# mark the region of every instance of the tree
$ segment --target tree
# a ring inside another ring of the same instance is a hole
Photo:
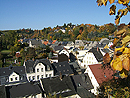
[[[115,17],[115,24],[118,25],[120,21],[121,17],[127,15],[128,12],[130,12],[130,4],[129,6],[130,0],[97,0],[98,7],[99,6],[105,5],[106,7],[108,1],[110,4],[114,4],[110,7],[109,15],[116,15],[116,19]],[[117,13],[117,15],[116,12],[116,8],[117,4],[119,4],[123,5],[124,8],[123,9],[119,9]]]
[[[102,88],[104,89],[101,89],[101,85],[99,90],[101,90],[102,94],[100,94],[102,98],[107,96],[110,93],[112,93],[114,98],[129,98],[130,96],[130,86],[128,80],[129,82],[130,76],[128,75],[130,68],[130,47],[128,47],[128,42],[130,42],[130,28],[129,24],[127,25],[120,25],[117,27],[117,31],[114,32],[114,36],[115,36],[112,47],[114,50],[113,56],[111,58],[109,54],[105,54],[103,58],[103,61],[104,67],[109,67],[111,66],[113,70],[117,72],[112,76],[116,76],[119,78],[117,79],[113,79],[102,84]],[[129,6],[130,0],[97,0],[98,6],[107,5],[107,1],[108,2],[113,5],[110,7],[109,15],[116,15],[116,17],[115,19],[115,23],[117,26],[120,22],[121,17],[127,15],[128,12],[130,12],[130,4]],[[122,4],[120,5],[124,6],[124,9],[119,9],[117,13],[117,15],[116,12],[116,6],[118,6],[113,4]],[[106,96],[104,96],[105,94]]]

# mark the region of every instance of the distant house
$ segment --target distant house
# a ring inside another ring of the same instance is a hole
[[[68,41],[68,43],[64,46],[66,49],[70,49],[70,47],[74,47],[74,45],[75,45],[73,41]]]
[[[81,63],[81,66],[85,68],[87,68],[88,65],[97,64],[101,63],[103,60],[103,56],[99,48],[97,47],[98,48],[93,48],[88,51],[85,55],[83,59],[83,63]]]
[[[68,62],[66,61],[63,62],[53,63],[53,66],[55,75],[61,75],[59,74],[66,75],[73,75],[74,73],[71,68]]]
[[[69,52],[66,48],[62,48],[59,52],[58,54],[64,54],[68,56],[69,59]]]
[[[7,85],[6,90],[8,93],[7,94],[7,98],[43,98],[42,95],[43,92],[39,84],[41,83],[37,82],[29,82],[27,83],[21,84],[12,86],[8,86]]]
[[[99,44],[105,45],[109,45],[107,46],[109,47],[114,44],[107,38],[102,38],[99,42]]]
[[[62,77],[57,77],[47,78],[41,79],[41,82],[42,86],[46,93],[46,96],[50,94],[53,96],[54,95],[58,96],[56,97],[59,98],[59,96],[61,96],[65,98],[81,98],[76,92],[70,77],[68,76],[60,76]]]
[[[18,83],[16,84],[20,83],[27,82],[26,74],[25,71],[25,67],[23,66],[10,66],[8,67],[0,68],[0,85],[12,85]]]
[[[75,40],[75,47],[78,48],[81,46],[84,46],[84,44],[82,40]]]
[[[37,48],[42,44],[41,40],[30,40],[29,43],[29,47]]]
[[[113,71],[112,69],[108,67],[108,68],[103,69],[101,68],[102,64],[94,64],[92,65],[88,65],[87,69],[86,69],[85,73],[88,73],[89,79],[90,77],[91,82],[94,87],[94,89],[90,89],[92,90],[90,91],[96,95],[98,94],[98,92],[97,88],[99,88],[101,83],[105,82],[103,81],[108,81],[108,80],[113,78],[113,76],[112,76],[114,72]]]
[[[62,45],[57,46],[52,47],[53,49],[53,51],[57,52],[55,53],[60,53],[58,52],[64,48]]]
[[[47,59],[41,59],[39,60],[29,60],[24,62],[24,66],[25,66],[27,74],[27,79],[30,81],[36,81],[41,79],[42,78],[50,77],[54,76],[54,72],[51,64],[49,60]]]

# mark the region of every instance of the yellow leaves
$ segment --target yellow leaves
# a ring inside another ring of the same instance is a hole
[[[113,70],[117,70],[121,71],[123,69],[122,62],[120,59],[121,58],[115,58],[117,59],[113,60],[112,61],[110,64],[113,69]]]
[[[97,0],[98,6],[102,6],[104,3],[105,7],[107,4],[107,0]]]
[[[117,36],[122,34],[126,32],[126,31],[125,27],[124,29],[117,31],[119,32],[114,32],[114,35]]]
[[[115,20],[115,24],[118,25],[120,21],[121,16],[117,15]]]
[[[125,68],[128,72],[129,71],[130,65],[130,61],[129,57],[125,57],[127,58],[123,59],[122,63],[124,70]]]
[[[129,3],[130,1],[130,0],[118,0],[119,5],[120,4],[124,4],[124,5]]]
[[[114,3],[115,0],[97,0],[98,6],[102,6],[102,5],[106,6],[107,5],[107,1],[111,2],[110,3],[110,4]]]
[[[130,36],[128,35],[121,40],[122,44],[122,45],[128,43],[130,40]]]
[[[115,48],[113,59],[110,64],[113,69],[113,70],[117,70],[120,71],[120,76],[123,78],[127,77],[128,74],[125,72],[128,72],[130,69],[130,48],[126,47],[125,46],[124,44],[121,48]],[[118,52],[122,53],[119,55]]]
[[[124,69],[119,73],[119,74],[121,78],[126,78],[128,75],[128,71]]]
[[[114,5],[113,4],[110,8],[109,15],[115,15],[116,10],[116,6]]]

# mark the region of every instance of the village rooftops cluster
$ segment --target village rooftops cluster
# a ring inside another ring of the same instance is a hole
[[[53,57],[44,59],[39,59],[25,60],[23,66],[14,66],[10,65],[9,67],[0,68],[0,98],[18,98],[16,97],[25,98],[31,98],[29,97],[38,98],[47,98],[45,97],[52,95],[50,96],[56,95],[57,97],[61,96],[67,98],[95,98],[95,96],[99,93],[97,89],[103,81],[106,81],[112,78],[113,70],[112,72],[111,68],[107,68],[104,70],[100,67],[102,67],[103,56],[107,53],[113,53],[113,51],[111,48],[112,42],[108,39],[105,38],[98,42],[97,41],[91,42],[93,41],[88,41],[76,40],[74,44],[74,42],[59,42],[55,41],[55,43],[51,42],[49,46],[53,49],[54,54]],[[39,46],[36,46],[42,44],[46,41],[43,42],[38,40],[39,44],[37,44],[37,40],[34,41],[30,40],[29,44],[30,47],[34,47],[35,48]],[[84,46],[84,48],[80,49],[81,46]]]

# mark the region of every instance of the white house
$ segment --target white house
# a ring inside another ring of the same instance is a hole
[[[93,48],[88,51],[85,55],[83,59],[83,62],[81,64],[82,67],[87,68],[88,65],[94,64],[98,64],[102,62],[103,58],[103,56],[98,48],[97,46],[97,48]]]
[[[18,84],[24,82],[28,81],[27,80],[25,71],[25,67],[23,66],[10,66],[8,67],[0,68],[0,74],[1,72],[0,77],[0,85],[12,85],[17,83]]]
[[[29,60],[24,62],[24,66],[25,66],[27,74],[27,77],[28,81],[32,81],[30,80],[36,81],[42,79],[40,78],[53,77],[54,75],[53,69],[49,60],[47,59],[39,59],[41,60],[32,61],[34,60]]]
[[[105,81],[109,81],[108,80],[113,78],[112,74],[113,76],[113,70],[112,69],[108,67],[104,69],[101,68],[102,64],[94,64],[92,65],[88,65],[87,69],[86,69],[85,73],[88,73],[88,75],[94,88],[90,90],[92,91],[91,92],[95,94],[96,95],[100,92],[97,90],[100,86],[101,83]]]
[[[68,56],[69,58],[69,51],[65,48],[64,48],[60,50],[58,54],[64,54]]]

